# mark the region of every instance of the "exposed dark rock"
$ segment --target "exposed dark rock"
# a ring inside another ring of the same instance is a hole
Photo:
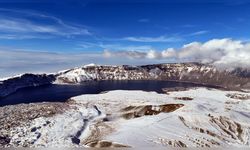
[[[80,139],[76,137],[72,137],[72,139],[71,137],[72,143],[79,145],[80,143]]]
[[[45,126],[46,126],[52,122],[49,121],[45,121],[47,122],[42,125]]]
[[[103,119],[104,122],[106,122],[110,120],[106,117],[104,118]]]
[[[9,144],[9,143],[11,139],[9,137],[0,135],[0,146],[3,146]]]
[[[37,138],[38,140],[41,136],[41,133],[37,133]]]
[[[194,99],[190,97],[189,97],[175,97],[176,100],[180,100],[189,101]]]
[[[250,100],[250,95],[248,94],[243,94],[233,93],[229,93],[231,94],[227,94],[226,96],[233,99],[244,100]]]
[[[4,97],[12,93],[21,88],[27,87],[31,87],[43,85],[50,84],[55,80],[55,76],[53,75],[49,75],[43,74],[39,75],[31,74],[24,74],[19,77],[17,77],[11,78],[0,82],[3,82],[1,83],[0,84],[0,98],[3,97]]]
[[[35,132],[37,129],[38,128],[34,127],[31,129],[31,132]]]

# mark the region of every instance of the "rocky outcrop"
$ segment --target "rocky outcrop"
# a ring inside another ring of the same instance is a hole
[[[49,75],[43,74],[39,75],[33,74],[24,74],[18,77],[11,78],[0,82],[0,98],[8,95],[12,93],[21,88],[27,87],[31,87],[43,85],[50,84],[55,80],[55,76],[53,75]]]
[[[32,121],[37,118],[46,118],[51,117],[57,114],[60,114],[69,109],[69,105],[66,103],[32,103],[30,104],[24,104],[12,105],[1,107],[0,108],[0,123],[1,121],[0,128],[0,147],[7,146],[12,141],[10,140],[14,138],[10,138],[11,132],[13,128],[26,126]],[[50,124],[50,121],[45,121],[41,126],[37,127],[31,127],[30,132],[34,133],[43,126],[46,126]],[[21,144],[17,136],[16,143],[12,143],[15,145]],[[18,134],[22,134],[23,130]]]

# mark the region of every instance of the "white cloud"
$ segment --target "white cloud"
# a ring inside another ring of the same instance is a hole
[[[171,48],[169,48],[167,49],[162,51],[161,54],[163,58],[171,58],[176,57],[176,53],[175,49]]]
[[[1,34],[0,37],[0,39],[4,39],[7,40],[5,39],[9,40],[18,39],[18,40],[25,39],[33,39],[37,38],[42,39],[49,39],[54,37],[52,36],[48,36],[50,35],[44,36],[46,35],[41,36],[31,35],[25,35],[27,34],[23,35],[9,34]]]
[[[80,47],[85,48],[96,48],[96,47],[104,49],[115,50],[123,50],[134,51],[138,51],[152,49],[152,46],[148,45],[127,45],[115,44],[111,44],[97,43],[85,42],[81,42],[81,44],[79,44]]]
[[[132,45],[128,45],[112,44],[99,44],[98,46],[104,49],[119,50],[123,50],[134,51],[147,50],[152,48],[151,46],[147,45],[138,45],[140,46]]]
[[[122,39],[124,40],[136,42],[177,42],[182,40],[182,39],[175,37],[168,37],[164,36],[161,36],[157,37],[126,37]]]
[[[151,59],[155,59],[160,58],[162,57],[160,53],[154,50],[149,50],[147,53],[147,58]]]
[[[190,36],[194,36],[207,34],[209,31],[205,30],[200,30],[202,31],[198,31],[190,34]]]
[[[46,25],[38,24],[40,23],[35,23],[29,20],[23,19],[17,19],[11,18],[7,19],[3,18],[0,18],[0,32],[8,34],[15,34],[16,38],[19,33],[22,38],[22,34],[28,34],[37,33],[37,34],[41,33],[55,35],[63,36],[80,35],[89,35],[90,33],[85,29],[76,28],[76,27],[63,26],[59,24]]]
[[[147,54],[148,53],[137,51],[116,51],[104,50],[103,55],[104,57],[109,58],[115,57],[122,58],[138,59],[146,58]]]
[[[17,10],[4,9],[0,9],[1,14],[0,17],[0,25],[1,39],[4,39],[6,36],[6,39],[15,39],[36,38],[41,38],[48,37],[48,35],[60,36],[71,37],[69,36],[80,35],[90,35],[91,33],[84,27],[76,25],[71,25],[67,24],[58,18],[51,16],[36,13]],[[46,21],[46,24],[42,23]]]
[[[176,58],[180,60],[184,60],[195,61],[206,63],[211,63],[218,66],[227,67],[250,67],[250,43],[248,42],[243,42],[238,40],[226,39],[214,39],[203,43],[195,42],[185,45],[180,49],[175,51],[179,51]]]
[[[245,67],[250,68],[250,42],[243,42],[239,40],[234,40],[225,38],[227,39],[214,39],[203,43],[197,42],[193,42],[185,45],[181,48],[177,49],[171,48],[167,48],[166,50],[160,51],[152,50],[136,52],[137,51],[115,51],[117,52],[108,51],[109,55],[106,56],[111,57],[125,57],[137,59],[139,58],[144,59],[154,59],[156,60],[161,59],[166,61],[174,58],[177,62],[192,61],[196,62],[209,63],[222,67]]]
[[[143,45],[139,46],[129,45],[130,46],[125,46],[111,47],[109,48],[114,49],[124,50],[133,51],[146,51],[144,50],[152,49],[152,47],[148,45]]]
[[[185,45],[179,50],[178,54],[178,58],[181,60],[185,59],[186,60],[197,61],[205,63],[212,63],[217,65],[230,66],[246,66],[250,65],[250,62],[247,60],[250,60],[250,54],[249,43],[244,43],[240,41],[236,41],[231,39],[214,39],[204,43],[194,42],[187,45]]]
[[[138,59],[162,59],[163,57],[161,53],[155,50],[142,51],[128,50],[115,51],[109,50],[105,49],[107,50],[104,50],[103,55],[108,58],[116,57],[121,58]]]

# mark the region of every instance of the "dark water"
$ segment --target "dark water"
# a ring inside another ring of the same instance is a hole
[[[83,84],[77,85],[48,85],[36,87],[30,87],[21,89],[14,93],[4,98],[0,99],[0,106],[15,104],[23,103],[40,102],[62,102],[67,100],[71,97],[83,94],[97,94],[104,91],[117,90],[133,90],[154,91],[159,93],[163,93],[162,88],[171,87],[199,87],[203,85],[201,85],[190,83],[185,83],[170,81],[101,81],[97,82],[87,82]]]

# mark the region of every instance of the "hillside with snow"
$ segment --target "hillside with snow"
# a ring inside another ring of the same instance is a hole
[[[64,103],[51,103],[23,104],[12,106],[0,107],[0,116],[2,124],[0,130],[1,135],[0,144],[3,147],[21,146],[34,147],[97,147],[130,147],[134,148],[139,147],[204,147],[249,147],[250,127],[249,117],[250,115],[250,93],[231,91],[223,91],[214,89],[200,88],[196,88],[183,91],[166,91],[166,94],[158,94],[154,92],[132,91],[111,91],[106,93],[91,95],[83,95],[72,98]],[[6,116],[5,113],[11,113],[11,117]],[[16,112],[20,109],[23,111]],[[22,118],[19,117],[21,112]]]

